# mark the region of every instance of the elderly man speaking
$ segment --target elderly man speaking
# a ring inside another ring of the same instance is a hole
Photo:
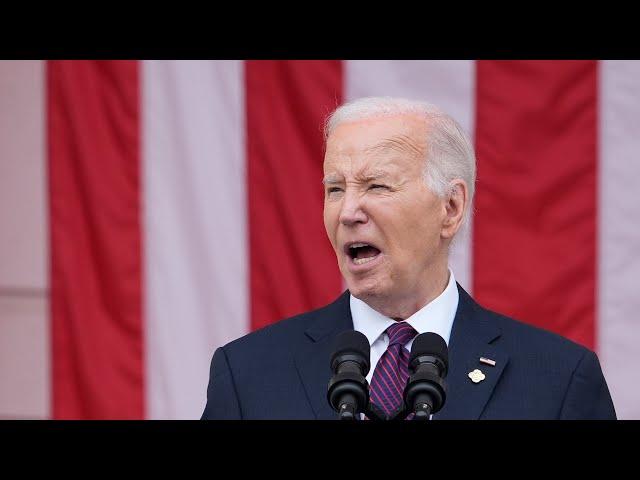
[[[327,399],[327,386],[332,376],[330,360],[336,336],[351,330],[363,333],[370,347],[370,367],[366,379],[372,405],[387,418],[403,407],[403,394],[408,378],[407,362],[415,337],[428,331],[438,334],[448,346],[448,372],[446,378],[446,402],[432,419],[616,419],[614,407],[596,355],[591,351],[564,338],[482,308],[456,282],[447,262],[451,244],[470,214],[475,182],[475,155],[469,139],[454,119],[428,103],[392,98],[362,98],[339,107],[327,120],[324,168],[324,224],[348,290],[328,306],[287,319],[243,337],[217,349],[213,357],[203,419],[334,419],[339,418]]]

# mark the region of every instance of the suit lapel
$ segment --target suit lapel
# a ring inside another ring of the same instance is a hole
[[[458,285],[460,297],[459,304],[453,326],[449,347],[449,371],[445,381],[448,387],[445,405],[441,411],[434,415],[434,419],[478,419],[482,413],[509,360],[509,356],[499,347],[491,343],[501,335],[500,329],[495,325],[486,321],[482,310],[464,290]],[[475,369],[480,370],[485,378],[476,384],[467,375]],[[496,365],[492,366],[479,362],[481,357],[494,360]]]
[[[330,359],[332,346],[332,339],[340,332],[354,329],[349,306],[349,292],[345,291],[335,302],[316,312],[317,318],[305,333],[308,341],[295,353],[295,364],[309,401],[317,419],[324,420],[337,419],[337,414],[331,407],[327,399],[327,388],[332,373],[330,367]]]
[[[446,378],[447,390],[447,397],[444,408],[434,415],[434,419],[478,419],[495,388],[509,359],[508,354],[492,342],[501,336],[501,330],[495,325],[486,321],[486,316],[480,306],[458,285],[460,297],[449,344],[449,370]],[[349,304],[349,292],[345,291],[335,302],[316,312],[316,318],[305,332],[307,340],[295,355],[295,365],[306,392],[310,404],[317,419],[329,420],[338,418],[326,399],[328,383],[332,374],[329,363],[332,346],[332,340],[339,332],[354,329]],[[486,378],[475,384],[467,375],[475,369],[480,369]],[[496,366],[485,365],[478,360],[482,357],[496,361]]]

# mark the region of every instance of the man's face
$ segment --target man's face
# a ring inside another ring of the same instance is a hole
[[[426,187],[423,176],[426,129],[425,120],[413,114],[405,114],[349,122],[338,126],[328,138],[324,166],[325,199],[324,206],[324,224],[331,243],[335,251],[340,269],[352,294],[359,299],[400,299],[418,295],[423,287],[429,284],[429,273],[447,252],[441,232],[446,213],[445,203]]]

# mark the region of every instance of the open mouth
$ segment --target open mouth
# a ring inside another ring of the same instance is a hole
[[[378,248],[370,244],[361,242],[349,244],[345,246],[346,253],[351,259],[355,265],[362,265],[374,260],[381,252]]]

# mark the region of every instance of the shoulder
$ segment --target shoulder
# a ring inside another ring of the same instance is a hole
[[[222,347],[227,355],[232,355],[250,351],[253,357],[262,353],[277,354],[278,351],[290,350],[300,343],[311,340],[315,332],[321,334],[343,326],[351,322],[348,298],[348,292],[344,292],[336,301],[323,307],[280,320],[275,323],[245,335],[229,343]]]
[[[467,323],[475,323],[475,331],[490,332],[485,338],[489,343],[491,351],[502,353],[505,366],[500,382],[501,397],[496,396],[485,412],[488,418],[552,418],[575,419],[615,419],[615,411],[597,355],[590,349],[551,331],[484,308],[471,299],[464,305]]]

